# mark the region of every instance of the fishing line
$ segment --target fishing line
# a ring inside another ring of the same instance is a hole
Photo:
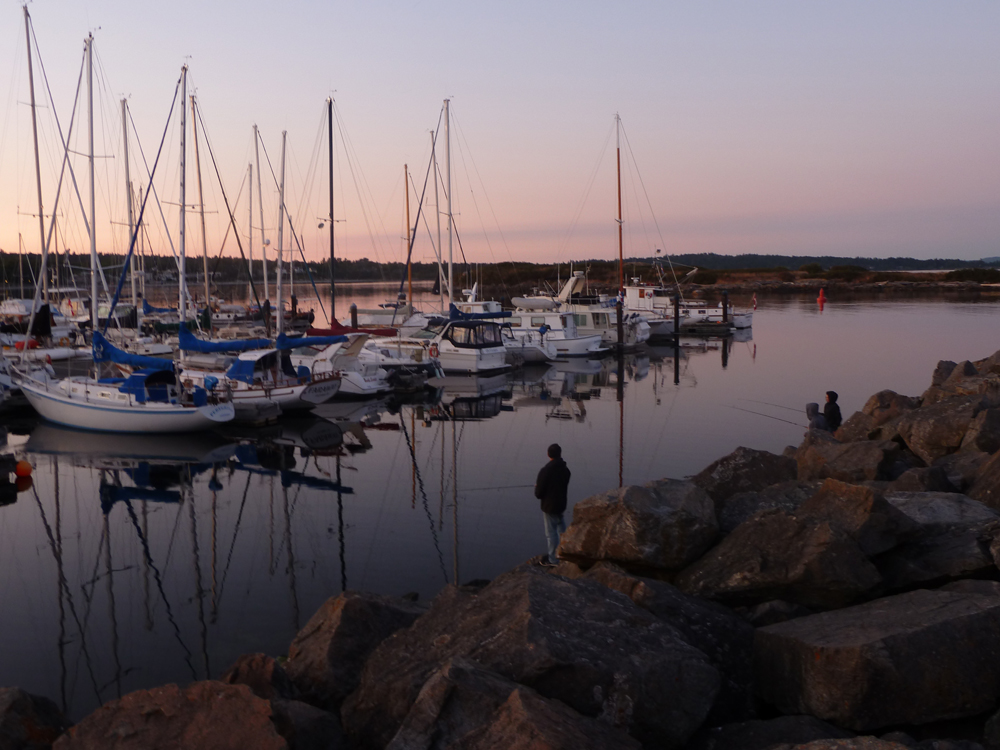
[[[777,408],[780,408],[801,413],[801,409],[789,407],[768,402],[757,400],[741,398],[737,400],[773,406]]]
[[[799,427],[804,428],[807,427],[799,423],[786,420],[766,414],[745,409],[736,406],[728,405],[726,406],[730,408],[761,416],[793,425]]]

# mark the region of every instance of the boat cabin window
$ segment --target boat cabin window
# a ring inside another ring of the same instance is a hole
[[[577,326],[589,327],[588,324],[588,316],[585,314],[573,314],[573,319]]]
[[[519,327],[522,325],[521,321],[521,317],[517,316],[513,316],[507,319],[507,320],[511,326]]]
[[[600,328],[609,326],[608,319],[608,313],[592,313],[593,319],[593,324],[595,328]]]
[[[448,331],[446,336],[456,346],[462,348],[480,348],[496,346],[503,346],[499,326],[496,322],[477,322],[454,323]]]
[[[543,326],[546,322],[546,318],[543,316],[531,316],[531,327],[535,328]]]
[[[412,334],[412,337],[418,339],[424,339],[428,340],[433,339],[442,332],[442,326],[428,326]]]

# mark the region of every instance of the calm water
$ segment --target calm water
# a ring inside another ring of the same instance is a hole
[[[837,389],[845,418],[883,387],[915,395],[925,390],[937,359],[981,359],[999,348],[996,303],[916,302],[830,302],[821,314],[811,299],[762,300],[751,341],[689,342],[676,364],[670,347],[625,359],[620,391],[617,361],[566,363],[481,382],[458,379],[417,403],[368,402],[327,405],[313,417],[223,436],[122,438],[77,433],[26,420],[13,425],[7,448],[35,464],[34,486],[0,511],[0,683],[51,696],[77,718],[104,701],[140,687],[217,676],[243,652],[281,653],[322,601],[346,587],[396,594],[416,591],[426,600],[448,581],[490,577],[544,550],[543,524],[530,487],[551,442],[559,442],[572,472],[571,502],[624,483],[690,475],[741,444],[777,452],[802,438],[802,405]],[[357,294],[361,307],[380,300],[382,289]]]

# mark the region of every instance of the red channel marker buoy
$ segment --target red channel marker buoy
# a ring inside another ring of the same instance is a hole
[[[14,473],[16,477],[20,478],[25,477],[30,477],[34,468],[32,466],[28,461],[22,460],[17,462]]]

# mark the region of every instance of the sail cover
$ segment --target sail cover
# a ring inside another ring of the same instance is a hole
[[[156,307],[150,305],[146,299],[143,299],[142,309],[144,315],[148,315],[158,313],[178,313],[177,309]]]
[[[99,331],[93,331],[93,358],[95,362],[112,362],[118,364],[131,366],[138,369],[159,370],[172,370],[174,365],[173,360],[133,354],[114,347]]]
[[[205,353],[215,353],[238,352],[271,348],[272,344],[269,339],[261,338],[226,341],[208,341],[200,339],[190,332],[186,325],[182,323],[179,328],[179,349],[186,351]]]

